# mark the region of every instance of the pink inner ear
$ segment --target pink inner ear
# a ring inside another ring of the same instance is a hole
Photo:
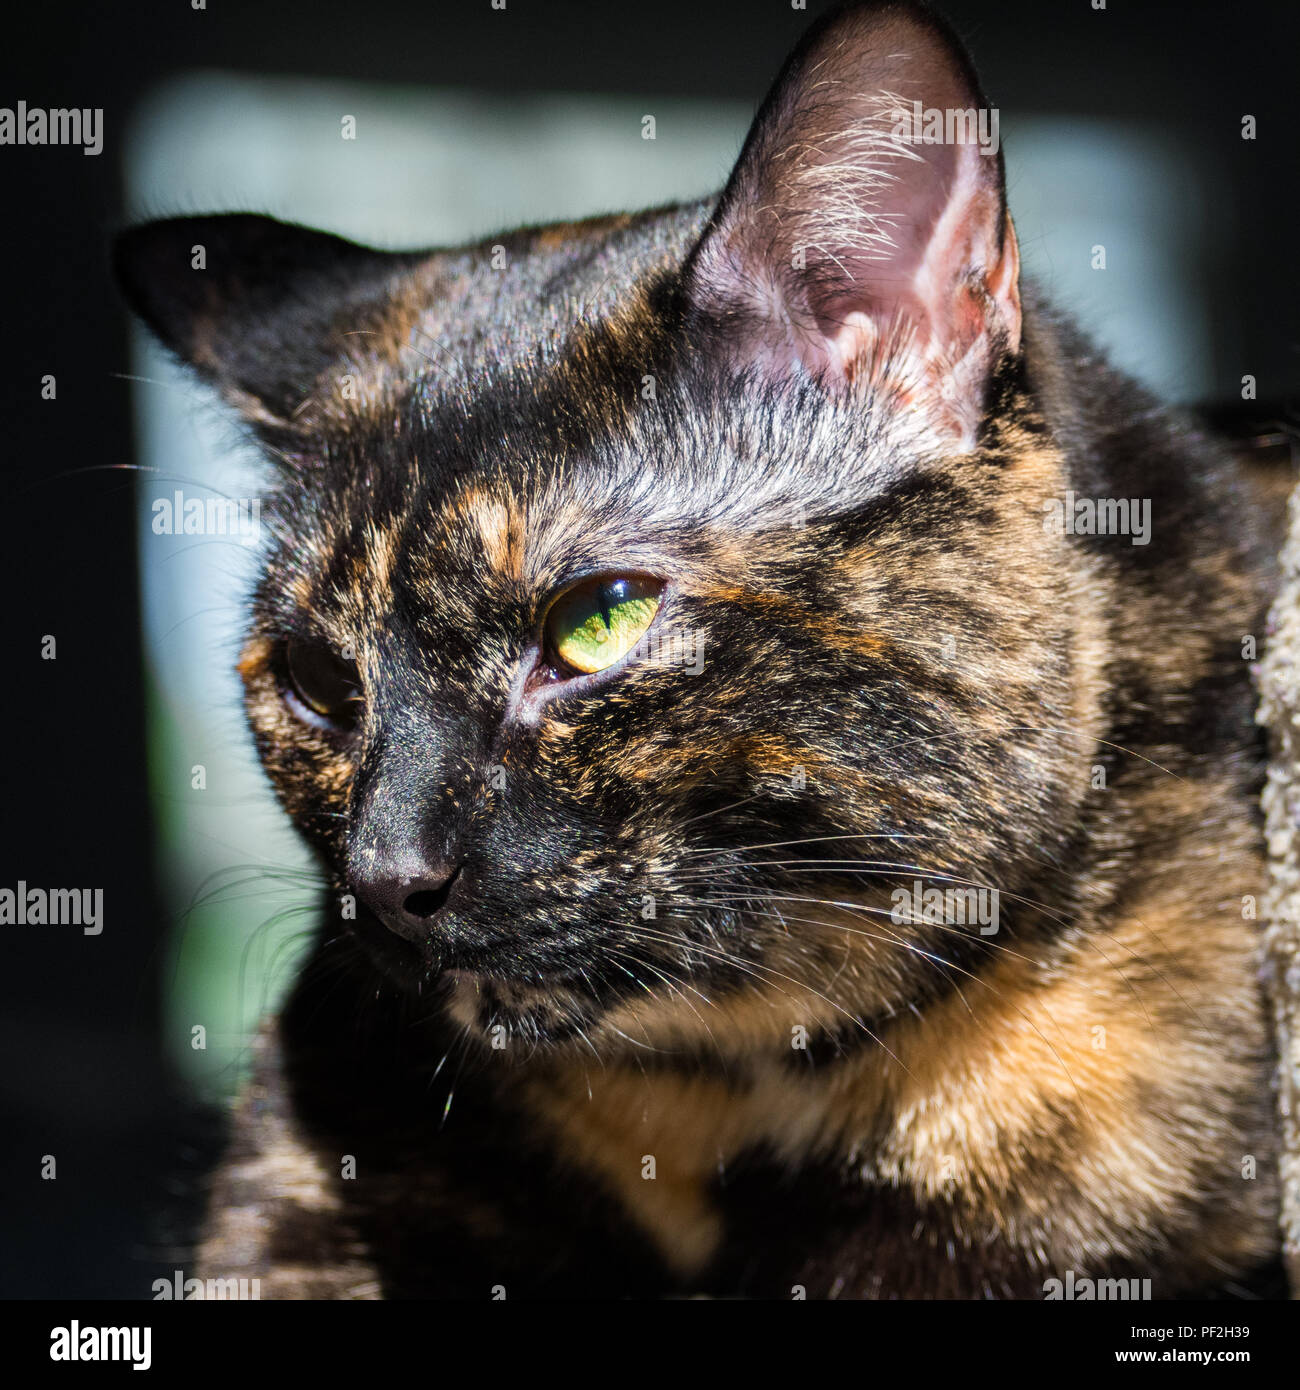
[[[893,252],[863,263],[852,286],[842,286],[834,304],[823,306],[817,317],[828,341],[823,363],[851,383],[875,372],[889,372],[888,352],[891,348],[918,362],[957,369],[987,338],[989,354],[1000,348],[1014,354],[1019,348],[1021,321],[1018,285],[1019,263],[1018,246],[1010,217],[1002,217],[998,195],[984,186],[978,171],[957,160],[952,186],[926,180],[928,193],[946,192],[944,201],[917,202],[900,225]],[[971,151],[970,160],[983,158]]]
[[[694,300],[708,315],[727,324],[733,352],[773,373],[789,373],[796,364],[828,384],[880,387],[917,411],[942,449],[973,449],[987,378],[1000,355],[1019,348],[1018,254],[1013,230],[1003,208],[1000,159],[967,137],[930,142],[907,117],[916,111],[988,113],[964,58],[949,37],[925,16],[890,7],[849,10],[813,33],[765,105],[691,270]]]
[[[1003,215],[995,161],[968,146],[922,146],[919,160],[896,160],[880,198],[878,222],[886,234],[865,251],[849,249],[828,252],[844,273],[827,285],[792,286],[807,296],[818,332],[799,334],[799,356],[807,370],[847,385],[888,391],[897,402],[921,413],[945,448],[967,451],[974,448],[985,382],[998,353],[1019,351],[1018,248],[1010,218]]]

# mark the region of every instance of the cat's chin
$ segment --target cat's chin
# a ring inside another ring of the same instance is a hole
[[[564,1043],[582,1035],[582,1030],[592,1022],[593,1002],[559,980],[539,983],[505,981],[461,969],[444,970],[440,978],[445,991],[444,1013],[470,1035],[498,1050],[520,1042],[532,1046]]]

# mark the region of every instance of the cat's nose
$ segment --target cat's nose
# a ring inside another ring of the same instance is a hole
[[[387,867],[380,863],[355,883],[358,894],[387,927],[397,935],[417,945],[427,942],[430,931],[443,909],[451,903],[463,879],[461,864],[430,863],[417,866],[406,865]]]

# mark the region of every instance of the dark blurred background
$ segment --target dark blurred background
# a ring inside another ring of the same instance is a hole
[[[0,1293],[9,1297],[84,1296],[148,1297],[151,1279],[176,1267],[196,1172],[208,1161],[217,1133],[163,1044],[165,942],[176,921],[154,851],[161,805],[150,797],[138,555],[139,504],[133,475],[110,468],[135,458],[128,326],[107,274],[106,244],[125,214],[126,134],[140,102],[168,79],[201,70],[408,85],[513,97],[520,93],[638,93],[757,102],[811,15],[782,0],[657,0],[647,5],[511,0],[503,14],[488,2],[211,0],[207,10],[169,3],[35,5],[8,19],[0,57],[0,106],[103,107],[106,148],[96,159],[72,149],[0,147],[4,281],[3,459],[7,470],[6,609],[11,618],[2,884],[103,886],[107,929],[94,939],[67,929],[0,927],[0,1132],[2,1136]],[[1005,112],[1117,122],[1159,132],[1196,170],[1198,203],[1214,210],[1216,230],[1191,288],[1210,326],[1204,405],[1251,428],[1287,418],[1297,385],[1295,30],[1292,4],[1116,1],[1100,12],[1086,0],[954,0],[943,7],[972,47],[991,100]],[[1242,411],[1240,377],[1257,376],[1259,400]],[[1241,115],[1257,117],[1258,139],[1240,139]],[[41,1180],[43,1154],[57,1156],[57,1181]],[[40,659],[43,635],[57,636],[57,661]],[[44,374],[57,377],[57,400],[40,399]]]

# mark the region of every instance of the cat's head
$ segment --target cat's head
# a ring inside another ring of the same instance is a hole
[[[667,1047],[847,1027],[912,1003],[981,946],[978,926],[904,920],[891,893],[901,884],[1017,886],[1056,854],[1082,785],[1074,750],[1042,727],[1086,724],[1087,659],[1039,504],[1058,465],[1024,400],[1017,254],[985,103],[965,57],[942,25],[912,6],[863,6],[841,11],[809,32],[761,109],[724,194],[712,203],[517,232],[460,250],[392,254],[249,215],[146,224],[120,239],[117,267],[132,303],[163,340],[240,409],[271,459],[273,525],[240,668],[259,751],[280,798],[357,912],[329,926],[364,940],[379,966],[420,982],[441,971],[456,1015],[528,1035]]]

